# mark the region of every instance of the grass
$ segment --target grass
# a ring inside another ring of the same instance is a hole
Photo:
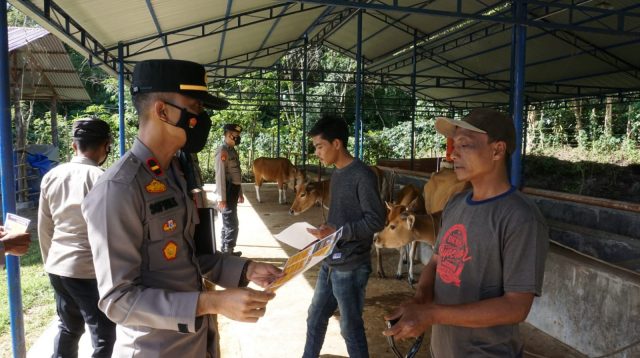
[[[41,334],[53,319],[56,314],[54,294],[47,275],[44,271],[38,242],[34,239],[28,253],[21,258],[21,281],[25,331],[27,350]],[[9,313],[6,270],[0,276],[0,319],[0,357],[11,357],[12,353]],[[31,239],[35,238],[34,232]]]

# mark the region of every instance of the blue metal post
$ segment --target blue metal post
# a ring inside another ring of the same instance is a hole
[[[354,146],[354,157],[359,158],[360,156],[360,129],[362,124],[361,97],[362,67],[362,10],[359,10],[357,16],[357,38],[356,61],[355,94],[355,123]]]
[[[411,134],[411,143],[410,166],[411,170],[415,169],[414,168],[415,152],[415,131],[416,109],[416,93],[417,53],[417,30],[414,30],[413,42],[412,59],[412,74],[411,78],[412,92],[412,111]]]
[[[123,44],[120,42],[118,45],[118,53],[119,71],[118,75],[119,79],[119,88],[118,92],[119,104],[118,106],[119,110],[119,150],[121,158],[124,155],[126,150],[125,145],[126,138],[125,137],[125,110],[124,95],[125,97],[124,88],[124,70],[125,72],[123,57]]]
[[[276,157],[280,157],[280,153],[281,131],[281,76],[281,67],[278,63],[277,70],[277,104],[278,108],[277,115],[277,138],[276,153]]]
[[[307,53],[308,43],[308,37],[306,33],[304,35],[304,42],[303,75],[303,79],[302,83],[303,89],[303,112],[302,135],[301,143],[302,147],[302,164],[303,168],[306,168],[306,156],[307,144],[306,137],[307,131],[306,127],[307,121],[307,85],[308,63]]]
[[[0,111],[0,157],[2,201],[2,211],[3,215],[16,212],[15,176],[14,172],[12,132],[10,109],[10,89],[8,42],[7,11],[7,0],[0,0]],[[22,358],[26,356],[26,349],[24,335],[24,326],[20,280],[20,259],[9,254],[6,258],[10,319],[10,326],[12,338],[13,358]]]
[[[513,45],[515,47],[513,63],[514,64],[513,85],[512,91],[513,93],[511,106],[513,119],[516,132],[516,147],[514,152],[511,157],[511,184],[517,187],[521,185],[522,161],[521,155],[522,150],[523,111],[524,107],[524,95],[526,55],[526,27],[522,25],[514,25],[513,29],[515,41]],[[526,16],[526,6],[523,0],[516,0],[514,3],[515,7],[514,12],[515,19],[525,20]]]

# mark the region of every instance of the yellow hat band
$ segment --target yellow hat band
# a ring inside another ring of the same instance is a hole
[[[180,90],[188,90],[199,91],[203,91],[207,92],[208,90],[207,86],[195,85],[181,84],[180,86]]]

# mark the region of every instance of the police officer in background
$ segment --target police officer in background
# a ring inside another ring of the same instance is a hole
[[[194,202],[189,195],[184,175],[175,152],[197,153],[205,146],[212,121],[203,108],[224,109],[229,103],[208,93],[204,66],[192,62],[173,60],[147,60],[137,64],[133,72],[131,92],[139,118],[139,133],[131,149],[102,176],[81,205],[87,223],[100,294],[99,307],[118,325],[113,357],[216,357],[216,335],[213,315],[221,314],[233,320],[254,322],[264,315],[266,306],[275,294],[243,287],[252,281],[264,287],[282,274],[273,266],[218,252],[206,255],[196,255],[194,232],[199,220]],[[206,290],[211,286],[205,279],[228,289],[215,291]]]
[[[240,251],[233,252],[237,241],[239,226],[237,208],[237,204],[244,202],[241,185],[241,171],[239,157],[235,149],[236,145],[240,144],[241,139],[240,134],[242,130],[241,126],[234,124],[225,124],[223,128],[224,134],[223,143],[217,150],[215,154],[216,188],[216,193],[219,199],[218,204],[222,217],[223,226],[221,232],[222,251],[228,253],[238,256],[242,254]]]
[[[59,165],[48,172],[42,179],[38,212],[38,233],[43,262],[55,294],[57,312],[59,317],[59,330],[55,340],[53,357],[78,357],[78,344],[87,324],[91,334],[94,351],[92,357],[111,357],[113,347],[116,337],[115,325],[98,308],[99,296],[91,249],[87,235],[87,227],[80,208],[81,203],[103,172],[99,166],[105,162],[110,151],[111,141],[110,127],[107,122],[99,119],[86,118],[73,121],[72,134],[74,155],[70,162]]]

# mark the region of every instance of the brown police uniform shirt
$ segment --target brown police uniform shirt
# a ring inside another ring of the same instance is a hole
[[[197,258],[194,253],[194,227],[199,222],[195,205],[187,194],[186,183],[176,159],[165,172],[159,169],[151,151],[136,138],[133,148],[101,177],[82,204],[82,212],[87,222],[89,237],[93,254],[100,296],[99,307],[117,326],[117,339],[112,357],[215,357],[215,329],[209,316],[195,318],[198,295],[202,289],[201,277],[205,276],[222,287],[237,287],[246,259],[220,254]],[[210,271],[202,273],[204,261]]]

